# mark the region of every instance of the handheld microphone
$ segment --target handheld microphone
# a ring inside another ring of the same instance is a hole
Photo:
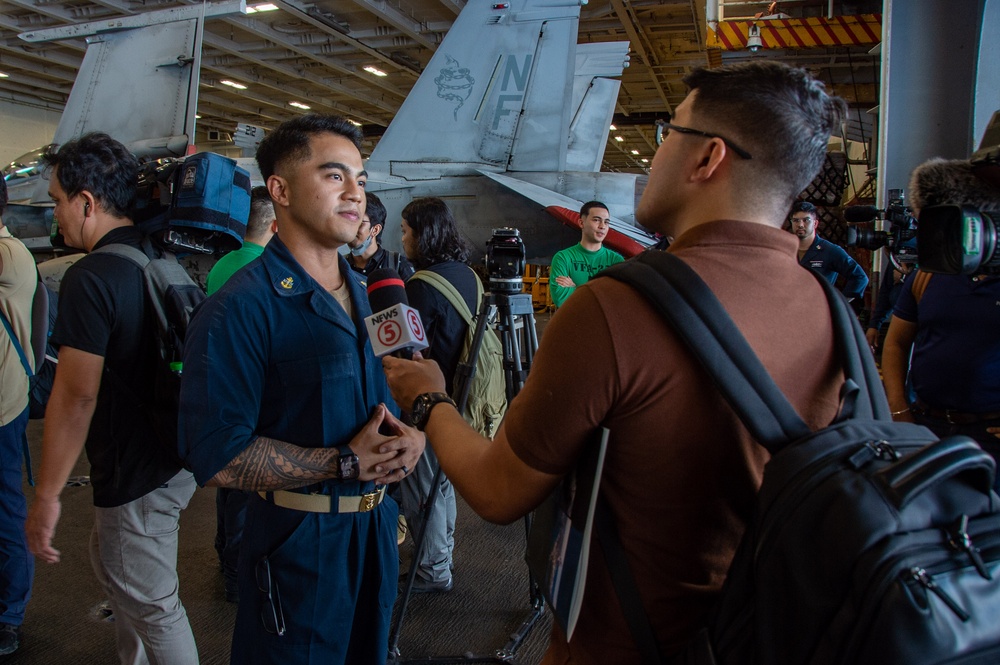
[[[872,206],[862,206],[849,206],[844,209],[843,213],[845,220],[849,223],[858,223],[867,222],[875,219],[879,211],[878,207]]]
[[[418,310],[409,307],[403,281],[394,269],[378,269],[369,274],[367,291],[373,314],[365,318],[365,323],[375,356],[382,357],[389,354],[411,360],[413,352],[427,348],[426,336]]]

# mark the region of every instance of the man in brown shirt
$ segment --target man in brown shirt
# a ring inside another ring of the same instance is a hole
[[[718,594],[753,505],[768,453],[755,443],[682,342],[638,293],[616,280],[598,278],[583,285],[549,323],[529,377],[492,443],[478,438],[453,407],[434,405],[422,422],[445,471],[468,503],[482,516],[496,522],[511,522],[536,507],[572,467],[597,427],[608,427],[611,433],[601,486],[618,524],[623,547],[663,655],[676,653],[695,633]],[[788,208],[820,169],[830,131],[837,127],[844,107],[804,72],[771,61],[694,72],[685,79],[692,92],[679,106],[653,162],[649,182],[635,215],[644,226],[677,238],[668,250],[683,259],[707,282],[800,415],[812,428],[828,424],[837,411],[837,393],[843,379],[834,359],[831,317],[821,287],[797,262],[797,240],[781,229]],[[636,663],[640,661],[597,542],[591,545],[586,594],[571,642],[556,628],[544,663]],[[384,359],[385,372],[398,403],[408,407],[420,394],[442,389],[443,382],[432,363]],[[586,362],[580,362],[581,330],[585,330]]]

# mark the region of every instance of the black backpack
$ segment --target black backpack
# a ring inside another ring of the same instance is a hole
[[[791,407],[707,285],[683,261],[663,252],[649,252],[601,273],[628,283],[647,297],[687,344],[757,441],[771,452],[752,518],[734,558],[714,616],[686,650],[669,661],[676,664],[828,665],[974,663],[1000,663],[1000,498],[991,490],[996,468],[995,461],[970,438],[958,436],[939,440],[927,429],[911,423],[893,422],[878,374],[861,329],[843,297],[819,277],[831,306],[839,354],[845,373],[841,412],[832,424],[812,433]],[[663,662],[612,525],[598,513],[598,535],[609,561],[619,598],[645,663]]]
[[[58,311],[58,294],[50,288],[39,278],[33,303],[32,320],[32,345],[35,355],[35,374],[30,378],[29,405],[29,419],[41,419],[45,417],[46,406],[53,387],[58,357],[58,347],[51,342],[51,336],[54,329]]]
[[[147,241],[147,252],[122,244],[105,245],[93,251],[117,255],[130,260],[142,269],[146,287],[147,301],[151,306],[156,322],[158,356],[155,370],[152,405],[139,400],[139,406],[146,411],[154,426],[158,440],[170,460],[180,468],[187,468],[178,451],[178,418],[184,342],[193,311],[206,297],[205,293],[194,281],[172,253],[161,251],[157,258],[150,259],[148,253],[157,254]]]

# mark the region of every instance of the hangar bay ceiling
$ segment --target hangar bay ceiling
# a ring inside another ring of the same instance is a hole
[[[273,0],[267,5],[249,0],[253,14],[208,18],[205,30],[198,105],[198,142],[206,141],[209,130],[231,135],[239,121],[270,128],[305,109],[345,115],[361,123],[369,140],[366,153],[375,145],[465,3],[459,0]],[[603,165],[605,171],[643,172],[655,149],[655,119],[666,118],[687,92],[681,79],[692,69],[755,58],[770,58],[807,68],[848,101],[851,111],[846,135],[853,140],[871,142],[879,93],[880,0],[790,0],[775,2],[712,2],[706,11],[705,0],[593,0],[582,7],[578,42],[630,41],[629,67],[625,69]],[[69,95],[87,44],[81,37],[32,44],[17,37],[20,33],[200,4],[181,0],[4,0],[0,5],[0,99],[60,111]],[[753,30],[762,46],[752,51],[746,47]]]

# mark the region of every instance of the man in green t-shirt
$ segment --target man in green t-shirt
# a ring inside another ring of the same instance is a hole
[[[207,276],[206,294],[211,295],[225,284],[233,274],[262,254],[265,246],[277,231],[277,224],[272,201],[266,187],[258,186],[251,189],[251,207],[244,242],[241,248],[230,252],[220,258]]]
[[[606,205],[598,201],[589,201],[582,206],[580,213],[582,232],[581,242],[574,246],[556,253],[552,260],[550,271],[549,286],[554,304],[558,307],[573,293],[576,287],[583,284],[600,271],[624,260],[622,256],[602,245],[610,227],[610,214]]]
[[[207,280],[207,294],[211,295],[221,288],[234,274],[262,254],[266,245],[278,230],[272,199],[266,187],[258,186],[251,189],[251,206],[244,242],[240,249],[229,252],[218,261],[209,273]],[[214,541],[225,583],[225,596],[227,601],[236,602],[238,598],[236,573],[249,493],[241,490],[219,487],[217,491],[216,505],[217,513],[217,532]]]

